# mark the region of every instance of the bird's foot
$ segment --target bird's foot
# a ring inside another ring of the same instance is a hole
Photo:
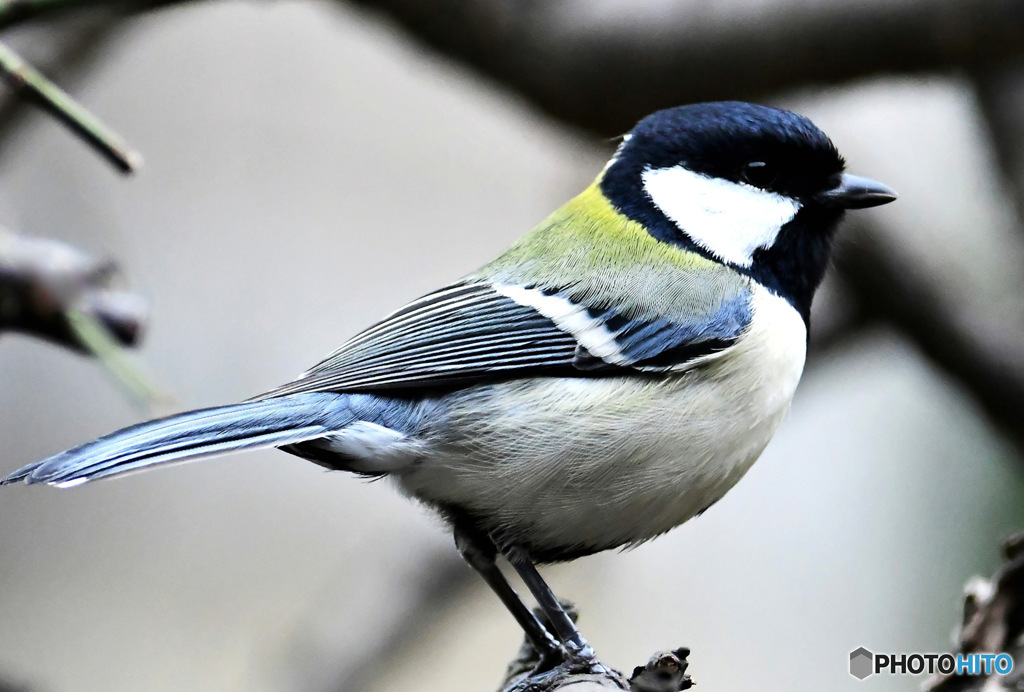
[[[539,653],[527,637],[514,660],[510,663],[506,672],[506,680],[522,676],[529,678],[547,673],[563,665],[572,658],[571,654],[562,646],[548,649]]]
[[[617,689],[625,690],[629,689],[626,679],[622,674],[606,666],[595,658],[582,658],[566,652],[564,660],[552,667],[542,659],[531,668],[518,667],[519,659],[510,666],[501,688],[502,692],[545,692],[560,687],[562,683],[570,679],[576,682],[592,681],[604,685],[610,680]]]
[[[584,675],[605,676],[623,680],[620,674],[604,664],[597,658],[593,649],[587,643],[582,647],[560,644],[539,653],[528,636],[524,641],[516,658],[508,667],[505,678],[507,681],[517,679],[524,683],[528,681],[531,686],[523,689],[544,689],[543,681],[561,679],[569,675]],[[535,609],[535,614],[545,627],[550,628],[550,622],[542,609]],[[577,615],[575,607],[567,600],[562,603],[575,621]]]
[[[545,673],[562,665],[569,659],[570,655],[564,648],[561,647],[544,652],[538,656],[535,651],[530,658],[535,661],[534,665],[529,669],[529,675],[532,676]]]
[[[614,671],[599,660],[592,648],[587,644],[581,649],[575,649],[571,647],[567,647],[566,657],[563,661],[566,667],[574,673],[588,673],[598,675],[604,675],[613,673]]]

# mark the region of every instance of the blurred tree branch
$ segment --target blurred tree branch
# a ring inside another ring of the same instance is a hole
[[[134,172],[142,160],[139,154],[131,149],[123,139],[27,62],[5,44],[0,42],[0,75],[17,94],[50,114],[115,166],[122,173]]]
[[[642,114],[686,102],[722,99],[751,99],[807,85],[833,85],[868,76],[905,72],[927,72],[993,65],[1024,54],[1024,5],[1018,0],[901,0],[811,3],[794,0],[767,3],[744,10],[733,5],[686,2],[649,5],[596,3],[589,0],[510,2],[503,0],[351,0],[355,4],[385,12],[419,40],[514,89],[554,117],[607,137],[627,131]]]
[[[121,345],[130,346],[137,343],[147,315],[145,304],[136,295],[110,288],[118,270],[113,262],[95,257],[77,248],[56,240],[26,236],[0,229],[0,331],[16,331],[30,334],[79,351],[88,351],[66,316],[71,309],[101,321]]]
[[[1024,234],[1024,61],[1019,61],[974,74],[974,81],[980,111],[985,120],[993,146],[996,163],[1001,172],[1017,216],[1018,224]]]
[[[165,5],[184,4],[191,0],[0,0],[0,29],[5,29],[36,19],[51,19],[64,15],[97,8],[124,15],[155,9]]]
[[[170,404],[172,398],[146,373],[127,358],[123,348],[137,345],[148,318],[148,306],[140,296],[116,287],[120,272],[112,261],[95,257],[75,247],[56,240],[21,235],[0,228],[0,332],[21,332],[98,358],[121,385],[139,402],[148,407]]]
[[[752,98],[809,85],[832,85],[872,75],[899,72],[930,72],[968,67],[979,69],[1024,56],[1024,5],[1018,0],[885,0],[814,3],[792,0],[768,3],[738,13],[736,8],[689,2],[643,7],[573,0],[337,0],[385,13],[419,40],[510,87],[553,116],[604,136],[628,131],[639,115],[684,102],[725,98]],[[195,0],[0,0],[0,30],[27,21],[98,6],[122,15]]]
[[[990,580],[977,576],[966,584],[962,618],[956,634],[956,653],[1010,653],[1014,661],[1024,660],[1024,620],[1021,616],[1024,608],[1024,532],[1019,532],[1003,543],[1005,562]],[[1024,672],[1018,664],[1005,678],[997,675],[967,675],[963,674],[937,675],[923,685],[924,692],[999,692],[1024,689]]]
[[[899,329],[931,360],[961,383],[972,395],[992,421],[1019,447],[1024,447],[1024,354],[1019,347],[1012,350],[1004,348],[998,336],[979,329],[973,321],[948,308],[933,279],[913,264],[902,261],[883,246],[879,239],[888,232],[885,228],[874,226],[859,216],[847,220],[846,237],[835,252],[835,268],[858,302],[860,310]]]
[[[40,70],[51,75],[59,81],[72,81],[93,65],[94,60],[102,51],[116,31],[115,24],[109,20],[93,18],[88,20],[77,22],[74,26],[52,31],[52,43],[58,44],[53,54],[39,64]],[[12,139],[17,126],[29,109],[26,101],[14,95],[9,95],[0,100],[0,154],[2,154],[4,145]],[[33,37],[36,42],[40,37]]]

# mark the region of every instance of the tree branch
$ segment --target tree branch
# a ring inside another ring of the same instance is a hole
[[[947,308],[944,299],[929,277],[921,273],[912,262],[905,262],[882,247],[878,239],[887,234],[885,229],[872,227],[859,216],[846,221],[846,240],[839,245],[835,254],[835,266],[846,285],[852,290],[862,310],[876,318],[888,322],[905,333],[926,356],[958,380],[973,396],[993,422],[1019,446],[1024,447],[1024,355],[1019,348],[1009,351],[980,331],[973,321]]]
[[[50,114],[110,162],[122,173],[133,173],[141,163],[141,156],[129,147],[125,141],[61,89],[4,44],[0,42],[0,75],[17,94]]]
[[[149,408],[171,404],[173,399],[150,375],[128,359],[123,349],[137,344],[148,317],[148,307],[138,295],[115,287],[120,272],[112,261],[95,257],[75,247],[56,240],[26,236],[0,229],[0,332],[20,332],[52,342],[73,350],[95,356],[135,400]]]
[[[118,272],[114,262],[92,256],[75,247],[56,240],[26,236],[0,229],[0,331],[18,331],[42,338],[78,351],[88,351],[66,318],[71,309],[100,321],[122,346],[131,346],[137,343],[146,319],[147,310],[139,298],[129,293],[110,288]]]
[[[531,672],[539,659],[529,642],[524,642],[517,658],[510,665],[499,692],[553,692],[560,690],[575,692],[680,692],[691,689],[694,684],[687,672],[689,650],[684,648],[654,654],[646,665],[636,667],[628,681],[621,673],[611,670],[596,672],[586,663],[567,662],[552,670],[536,674]]]
[[[1016,662],[1024,660],[1024,620],[1021,616],[1024,605],[1024,532],[1019,532],[1005,541],[1003,547],[1006,562],[990,580],[977,576],[966,584],[962,619],[956,638],[957,642],[956,653],[1009,653]],[[1021,689],[1024,685],[1024,671],[1019,666],[1006,678],[995,675],[967,675],[963,674],[937,675],[922,687],[927,692],[1001,692]]]
[[[692,101],[723,99],[749,99],[808,85],[831,85],[878,74],[943,70],[991,65],[1024,55],[1024,5],[1017,0],[888,0],[816,3],[788,0],[744,10],[729,3],[665,3],[647,8],[579,0],[512,2],[504,0],[352,0],[354,4],[382,11],[423,42],[514,89],[552,116],[605,136],[626,132],[639,117],[658,109]]]
[[[0,0],[0,30],[36,20],[46,20],[65,15],[99,8],[116,14],[127,15],[159,8],[163,6],[186,3],[195,0]]]
[[[979,69],[1024,56],[1024,5],[1017,0],[882,0],[818,3],[788,0],[738,11],[736,6],[692,1],[646,7],[624,2],[619,6],[582,0],[346,0],[350,4],[385,13],[421,41],[514,89],[552,116],[604,136],[626,132],[639,117],[657,109],[691,101],[730,98],[754,99],[771,93],[817,84],[835,84],[878,74],[930,72],[968,67]],[[123,15],[190,0],[0,0],[0,29],[30,20],[98,5]]]
[[[1024,62],[1016,62],[1009,65],[976,73],[974,79],[977,100],[988,129],[996,160],[1018,219],[1018,223],[1024,232]]]
[[[569,660],[553,669],[540,672],[534,672],[540,661],[540,657],[528,638],[524,639],[517,656],[509,665],[499,692],[552,692],[572,688],[572,692],[605,692],[609,690],[635,692],[679,692],[690,689],[694,684],[687,673],[689,649],[680,648],[673,651],[656,653],[645,665],[636,667],[628,681],[620,672],[608,669],[596,670],[591,661]],[[578,611],[571,602],[561,601],[573,621],[577,621]],[[542,609],[536,608],[533,613],[550,629],[550,622]]]

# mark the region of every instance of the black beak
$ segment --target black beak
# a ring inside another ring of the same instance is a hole
[[[824,204],[838,206],[847,209],[859,209],[873,207],[889,203],[897,199],[897,193],[886,185],[870,179],[849,174],[843,174],[838,185],[832,189],[820,194],[818,199]]]

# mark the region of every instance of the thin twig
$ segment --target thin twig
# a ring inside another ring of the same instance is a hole
[[[0,43],[0,76],[19,94],[53,116],[110,162],[122,173],[133,173],[141,163],[141,156],[135,151],[118,135],[3,43]]]

